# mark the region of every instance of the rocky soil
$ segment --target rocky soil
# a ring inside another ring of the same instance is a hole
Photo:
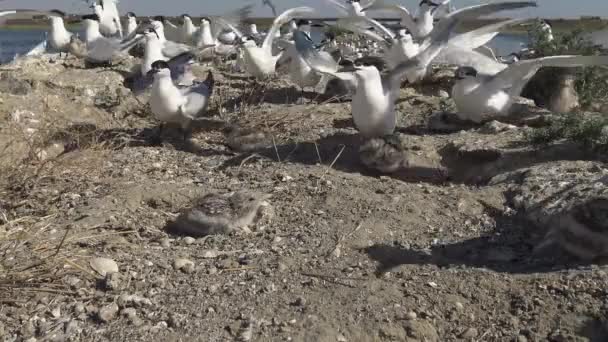
[[[136,100],[121,83],[133,60],[115,68],[85,69],[77,60],[49,64],[48,57],[19,60],[0,71],[0,149],[2,153],[0,199],[0,340],[7,341],[444,341],[608,341],[608,269],[596,260],[576,259],[557,245],[537,253],[537,248],[557,218],[587,213],[585,222],[599,230],[607,228],[599,208],[608,201],[606,160],[564,141],[543,147],[532,147],[524,140],[524,124],[491,122],[479,127],[428,127],[433,114],[451,109],[449,72],[439,74],[429,84],[403,89],[398,103],[400,139],[425,167],[414,167],[386,175],[366,168],[359,160],[360,139],[351,122],[348,102],[329,101],[309,91],[303,104],[298,103],[299,92],[283,78],[255,85],[246,76],[214,69],[217,88],[208,115],[197,122],[191,141],[184,143],[178,129],[167,132],[161,145],[153,143],[157,124],[151,117],[145,96]],[[179,235],[167,229],[181,211],[204,194],[248,189],[271,195],[251,231],[198,237]],[[237,152],[230,147],[230,134],[235,128],[252,132],[252,152]],[[195,69],[201,78],[209,68],[202,66]],[[528,107],[536,115],[550,115]]]

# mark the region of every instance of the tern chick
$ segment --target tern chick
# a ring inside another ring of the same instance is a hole
[[[170,225],[170,229],[175,232],[195,236],[201,236],[217,234],[228,234],[235,231],[250,232],[249,226],[256,222],[263,206],[268,205],[266,201],[270,198],[270,195],[248,190],[241,190],[234,192],[226,193],[222,194],[214,193],[209,194],[197,200],[191,207],[187,209]]]
[[[271,145],[271,140],[267,133],[261,130],[254,128],[243,128],[235,126],[226,127],[225,133],[226,143],[232,150],[242,152],[250,152],[266,148]]]

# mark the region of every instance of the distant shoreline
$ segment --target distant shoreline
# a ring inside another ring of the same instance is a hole
[[[608,28],[608,19],[604,19],[597,17],[586,17],[577,19],[544,19],[550,22],[555,32],[569,31],[575,29],[581,29],[584,31],[596,31]],[[6,26],[1,29],[14,30],[31,30],[48,28],[48,25],[44,19],[36,19],[34,20],[16,20],[8,21]],[[508,20],[508,18],[491,18],[487,19],[482,19],[465,21],[458,26],[458,30],[463,31],[471,30],[503,20]],[[271,25],[273,18],[248,18],[247,22],[255,23],[259,28],[264,29]],[[525,34],[529,26],[517,25],[503,31],[504,33],[519,34]],[[77,29],[79,25],[77,21],[80,16],[71,15],[66,18],[69,29]],[[396,22],[400,19],[394,18],[379,18],[378,20],[384,22]],[[313,20],[332,22],[338,18],[332,17],[328,18],[317,18]],[[169,20],[177,24],[180,17],[165,17]],[[138,19],[145,19],[151,17],[141,17]],[[198,18],[193,18],[196,22]]]

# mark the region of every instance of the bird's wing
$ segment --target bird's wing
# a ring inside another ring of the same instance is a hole
[[[271,49],[274,40],[277,32],[279,31],[280,27],[295,18],[314,13],[316,11],[310,7],[298,7],[287,10],[277,17],[275,19],[264,40],[262,44],[262,48]]]
[[[552,56],[535,59],[525,60],[511,64],[508,68],[497,74],[486,84],[489,89],[507,89],[514,88],[519,89],[528,82],[541,67],[576,67],[593,66],[608,65],[608,56],[568,56]]]
[[[186,97],[187,101],[180,108],[183,115],[192,119],[195,119],[198,115],[207,105],[209,101],[212,91],[205,82],[201,83],[198,83],[190,87],[185,88],[181,89],[182,94]]]
[[[87,59],[96,62],[103,62],[110,61],[119,50],[120,46],[120,41],[103,37],[101,37],[88,44],[87,48],[88,50]]]
[[[382,42],[386,42],[386,37],[390,40],[394,39],[395,35],[393,32],[377,21],[373,19],[366,16],[354,16],[346,18],[340,18],[336,23],[340,26],[351,30],[356,33],[367,36],[375,40]],[[371,26],[371,29],[366,28]]]
[[[397,12],[399,15],[401,20],[404,24],[407,29],[415,33],[417,25],[415,19],[412,15],[407,8],[399,5],[379,3],[374,8],[374,9],[390,11]]]
[[[438,5],[436,9],[432,13],[434,18],[435,16],[435,15],[443,9],[445,8],[445,10],[447,13],[451,13],[450,10],[450,1],[452,0],[445,0],[438,4]]]
[[[193,48],[185,44],[173,42],[174,41],[167,40],[164,44],[164,45],[161,51],[163,55],[169,58],[172,58],[182,53],[190,51]]]
[[[190,52],[185,52],[167,61],[171,73],[171,77],[175,85],[190,85],[195,78],[192,72],[191,65],[196,56]],[[154,81],[154,77],[151,72],[142,76],[139,69],[125,79],[126,86],[131,89],[135,96],[138,96],[151,86]]]
[[[465,19],[472,19],[506,10],[511,10],[528,7],[537,7],[537,3],[534,1],[511,1],[509,2],[498,2],[481,4],[460,9],[450,13],[441,19],[435,26],[434,30],[442,30],[442,26],[446,25],[453,19],[461,21]]]
[[[441,64],[445,64],[459,66],[470,66],[476,69],[479,74],[488,75],[494,75],[502,71],[507,68],[507,65],[499,62],[483,54],[473,50],[460,48],[454,45],[450,42],[446,48],[438,55],[434,61],[434,63]]]
[[[239,40],[244,37],[243,31],[239,29],[236,24],[232,23],[228,20],[225,19],[221,17],[215,17],[214,19],[217,23],[218,25],[230,30],[235,33],[236,37],[237,35],[237,40]]]
[[[338,0],[325,0],[330,3],[335,6],[334,7],[342,12],[344,13],[342,14],[348,14],[349,12],[347,6]]]
[[[361,10],[362,12],[374,10],[379,9],[384,5],[383,0],[370,0],[364,5],[362,5],[362,9]]]
[[[275,17],[279,14],[277,14],[276,6],[269,0],[262,0],[262,4],[268,6],[271,10],[273,14],[273,17]]]
[[[304,32],[298,30],[294,32],[294,39],[297,52],[312,69],[320,73],[329,75],[340,79],[347,82],[355,82],[356,80],[353,73],[343,72],[338,71],[340,67],[338,63],[334,59],[331,54],[325,51],[320,51],[315,49],[313,40]]]
[[[180,41],[181,33],[181,28],[177,26],[168,20],[165,20],[163,23],[165,38],[170,41],[174,41],[175,42]]]
[[[31,18],[35,16],[63,16],[63,12],[56,10],[46,11],[26,9],[9,9],[5,10],[0,10],[0,26],[4,25],[8,20],[19,19],[27,19]]]
[[[213,39],[217,39],[222,30],[226,28],[226,27],[218,22],[218,18],[221,18],[225,21],[236,27],[240,26],[243,21],[244,20],[250,17],[253,9],[253,5],[247,5],[227,13],[223,14],[220,16],[210,16],[208,17],[211,23],[211,31]]]
[[[430,64],[447,45],[451,34],[457,25],[458,21],[454,19],[449,19],[440,31],[434,30],[430,38],[431,44],[413,58],[396,66],[387,76],[388,86],[385,86],[385,91],[392,89],[392,85],[393,85],[400,81],[405,73],[413,69],[427,69]]]
[[[474,49],[486,44],[497,35],[498,35],[501,29],[528,21],[530,19],[515,19],[498,22],[494,24],[484,26],[475,30],[460,34],[458,34],[450,38],[449,44],[464,49]]]
[[[500,2],[496,2],[488,3],[466,7],[452,12],[446,15],[445,19],[450,18],[455,18],[459,20],[466,19],[471,19],[495,13],[501,11],[518,9],[528,7],[537,7],[537,1],[502,1]]]

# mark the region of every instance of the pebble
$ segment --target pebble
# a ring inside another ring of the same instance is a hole
[[[129,321],[129,322],[135,326],[139,326],[143,324],[143,320],[141,319],[137,316],[137,312],[135,308],[126,308],[120,311],[121,316],[126,317]]]
[[[74,305],[74,311],[76,314],[80,314],[85,312],[85,307],[83,303],[79,302]]]
[[[458,302],[455,303],[455,307],[458,311],[462,311],[464,309],[464,305],[462,303]]]
[[[196,239],[192,237],[188,237],[190,236],[186,237],[183,240],[186,245],[193,245],[191,244],[195,243]]]
[[[98,316],[101,321],[106,323],[109,322],[115,318],[117,313],[118,313],[119,309],[118,305],[116,303],[112,303],[101,308],[98,313]]]
[[[413,311],[411,311],[407,313],[405,317],[408,320],[415,320],[417,318],[417,314]]]
[[[104,277],[110,273],[116,273],[119,271],[118,264],[114,260],[106,258],[94,258],[90,260],[90,267],[94,270],[99,274]]]
[[[474,338],[478,336],[478,332],[477,329],[473,328],[468,328],[462,333],[461,333],[459,337],[463,339],[470,339]]]
[[[517,342],[528,342],[528,340],[526,336],[522,335],[518,335],[517,338]]]
[[[170,240],[165,238],[166,239],[162,239],[160,242],[161,247],[165,248],[169,248],[170,246]]]
[[[182,258],[178,258],[174,260],[173,265],[174,269],[176,270],[180,270],[185,273],[190,273],[194,272],[194,262],[190,260]]]
[[[61,315],[61,308],[59,307],[55,307],[55,308],[51,310],[51,314],[53,317],[54,318],[59,318]]]
[[[444,98],[449,98],[450,96],[450,95],[447,91],[443,90],[439,90],[437,94],[439,97]]]
[[[131,306],[136,307],[151,306],[152,302],[148,299],[144,297],[138,295],[134,295],[122,294],[118,297],[117,302],[120,307],[127,307]]]

